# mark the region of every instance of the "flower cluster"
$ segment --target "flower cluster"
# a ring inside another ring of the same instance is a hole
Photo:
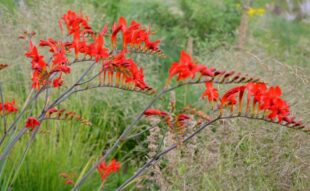
[[[124,17],[120,17],[118,22],[113,24],[112,29],[111,41],[114,49],[115,48],[117,47],[117,36],[121,31],[123,40],[122,45],[123,49],[127,49],[128,45],[139,48],[152,50],[155,51],[159,51],[158,44],[159,46],[160,40],[155,40],[154,42],[150,42],[149,35],[153,33],[151,32],[150,27],[148,30],[141,27],[141,24],[137,22],[134,20],[131,22],[129,26],[127,26],[127,23]]]
[[[142,90],[150,90],[151,88],[144,82],[144,72],[131,58],[127,58],[128,49],[128,45],[152,51],[160,51],[158,47],[160,40],[151,42],[149,37],[152,33],[150,29],[145,29],[137,22],[133,20],[128,27],[125,20],[122,16],[117,23],[113,24],[111,35],[108,35],[108,26],[104,26],[100,33],[93,31],[88,22],[88,18],[82,15],[69,10],[59,21],[59,25],[62,32],[64,32],[63,25],[66,26],[68,37],[71,37],[71,40],[65,42],[55,40],[51,38],[47,40],[40,40],[39,47],[48,47],[51,57],[47,63],[44,56],[40,54],[38,49],[31,40],[32,35],[27,37],[31,38],[29,49],[25,56],[31,59],[32,68],[33,72],[32,77],[32,88],[39,89],[43,86],[48,85],[55,87],[60,87],[63,83],[63,74],[69,74],[71,71],[70,65],[82,55],[84,59],[88,58],[97,62],[102,61],[102,66],[100,78],[100,83],[107,83],[112,84],[115,80],[117,86],[136,87]],[[123,41],[122,50],[117,50],[117,35],[122,32]],[[70,63],[68,54],[74,51],[75,59]],[[112,46],[110,49],[106,46],[105,39],[108,36]],[[27,39],[24,35],[22,38]]]
[[[68,60],[66,56],[66,50],[68,46],[68,43],[64,43],[60,41],[58,42],[52,39],[48,39],[47,41],[41,40],[39,45],[43,47],[46,46],[50,48],[49,52],[51,52],[52,56],[51,63],[45,61],[44,56],[40,55],[38,48],[34,45],[32,41],[30,40],[28,52],[25,53],[25,56],[32,59],[31,61],[33,73],[32,76],[32,88],[39,89],[43,86],[50,84],[54,87],[58,87],[63,84],[62,75],[63,73],[67,74],[70,73],[70,69],[68,65]]]
[[[254,83],[250,83],[232,88],[225,93],[221,98],[221,108],[227,105],[231,106],[231,111],[233,111],[233,107],[239,102],[239,112],[243,111],[242,110],[242,103],[244,94],[247,92],[246,105],[246,113],[250,112],[250,109],[253,114],[258,114],[261,110],[267,118],[271,120],[278,120],[278,122],[282,122],[283,120],[288,123],[295,125],[301,125],[301,122],[296,122],[293,118],[289,117],[290,113],[290,108],[286,101],[281,98],[282,92],[279,86],[274,86],[269,87],[264,83]]]
[[[0,116],[6,115],[7,114],[14,113],[18,111],[17,107],[15,105],[15,100],[14,98],[11,102],[7,102],[1,103],[0,101]]]
[[[117,86],[128,86],[132,85],[142,90],[149,90],[153,89],[151,88],[145,83],[144,78],[144,73],[143,69],[138,67],[136,63],[130,58],[126,58],[126,51],[124,50],[118,54],[114,56],[112,60],[105,61],[103,62],[101,80],[101,84],[108,82],[108,84],[112,84],[115,75],[116,85]]]
[[[98,165],[97,169],[101,177],[102,182],[104,183],[106,179],[111,173],[115,173],[119,171],[121,167],[121,164],[114,159],[113,160],[112,159],[108,165],[107,165],[105,161],[101,162],[99,166]]]

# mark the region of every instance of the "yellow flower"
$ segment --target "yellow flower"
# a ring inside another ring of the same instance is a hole
[[[263,8],[250,8],[247,10],[247,14],[250,16],[258,15],[261,16],[265,14],[265,9]]]

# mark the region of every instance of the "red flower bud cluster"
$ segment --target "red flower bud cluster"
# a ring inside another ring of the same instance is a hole
[[[186,114],[182,113],[178,114],[174,117],[173,117],[167,112],[156,109],[149,109],[145,111],[144,114],[146,117],[153,116],[155,116],[162,117],[170,128],[177,127],[184,127],[186,124],[187,120],[191,119],[190,118],[190,116]]]

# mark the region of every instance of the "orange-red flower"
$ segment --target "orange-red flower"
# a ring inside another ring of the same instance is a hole
[[[112,31],[111,40],[113,47],[114,48],[116,48],[117,39],[117,35],[120,31],[125,29],[126,27],[126,21],[124,17],[120,17],[118,23],[114,23],[112,27]]]
[[[202,98],[206,97],[206,96],[208,97],[208,101],[211,102],[216,102],[218,100],[219,96],[218,91],[217,89],[213,87],[213,83],[211,82],[206,82],[205,84],[206,88],[205,92],[202,94]]]
[[[102,182],[104,183],[104,182],[108,176],[112,173],[115,173],[119,171],[121,167],[121,164],[114,159],[113,160],[112,159],[108,165],[107,165],[105,161],[101,162],[97,168],[98,171],[101,177]]]
[[[160,40],[150,41],[149,35],[153,33],[149,29],[147,30],[143,28],[141,28],[141,24],[137,22],[134,20],[131,22],[129,26],[127,26],[127,23],[124,17],[120,17],[118,23],[114,23],[112,27],[112,31],[111,40],[113,48],[116,48],[117,44],[117,37],[118,33],[122,32],[122,37],[123,41],[122,46],[126,51],[128,45],[137,47],[142,48],[144,48],[142,46],[147,49],[155,51],[159,50],[158,46],[160,42]]]
[[[62,21],[64,22],[67,28],[68,32],[68,34],[72,34],[77,31],[81,32],[82,33],[93,33],[92,29],[89,25],[88,22],[88,18],[83,16],[82,14],[79,15],[74,12],[75,11],[69,10],[66,14],[65,13],[59,22],[60,28],[62,31]]]
[[[26,122],[25,127],[28,128],[33,129],[38,126],[40,126],[40,122],[34,117],[29,117]]]
[[[32,58],[32,71],[33,69],[32,78],[32,88],[36,89],[40,89],[43,85],[50,84],[54,86],[52,87],[57,87],[61,86],[63,82],[62,78],[62,73],[66,73],[66,74],[70,73],[71,69],[68,65],[68,60],[66,56],[66,50],[69,46],[68,43],[64,43],[60,41],[56,41],[50,38],[46,41],[42,40],[39,45],[43,47],[47,46],[51,49],[49,50],[52,54],[52,62],[49,64],[44,61],[44,57],[40,55],[36,46],[30,41],[29,51],[25,54],[27,58]],[[53,78],[55,79],[50,79],[50,76],[55,73],[58,73],[58,78],[57,75]]]
[[[172,64],[169,70],[169,78],[171,79],[173,76],[178,75],[177,80],[183,80],[187,78],[195,78],[195,76],[197,72],[197,66],[193,61],[191,57],[183,50],[182,49],[179,62],[176,62]]]
[[[286,101],[281,98],[282,91],[281,91],[280,87],[276,86],[277,87],[271,87],[267,88],[266,84],[262,83],[255,83],[251,82],[243,86],[238,86],[230,89],[222,96],[221,101],[221,107],[228,105],[232,105],[231,111],[233,111],[233,106],[239,102],[239,113],[242,109],[242,101],[243,95],[245,90],[247,90],[247,99],[246,112],[248,112],[251,104],[253,114],[254,113],[258,113],[261,110],[265,111],[267,115],[267,118],[272,120],[276,119],[280,122],[284,119],[286,122],[294,124],[296,122],[288,118],[290,110],[288,105]],[[236,97],[238,93],[239,99],[237,102]]]
[[[114,73],[116,74],[116,84],[119,85],[120,81],[125,84],[134,84],[134,86],[142,90],[148,90],[152,89],[145,83],[144,78],[144,73],[143,69],[138,67],[137,65],[131,58],[127,59],[126,56],[126,51],[122,50],[118,55],[114,56],[112,60],[107,61],[103,61],[103,66],[102,70],[104,71],[104,81],[106,77],[106,73],[108,72],[108,74],[109,84],[112,81]]]
[[[17,107],[15,105],[15,100],[14,98],[11,102],[7,102],[1,103],[0,101],[0,116],[3,115],[9,114],[10,113],[14,113],[18,111]]]
[[[94,41],[89,47],[89,54],[91,57],[95,57],[97,63],[100,60],[98,59],[103,59],[107,57],[108,55],[108,49],[107,49],[103,47],[104,43],[104,39],[102,34],[98,34],[98,35],[95,39],[94,37]]]
[[[178,81],[183,80],[190,78],[193,79],[195,78],[197,73],[198,73],[202,76],[209,77],[213,77],[214,75],[215,69],[211,68],[210,69],[203,65],[197,65],[193,60],[190,55],[189,55],[183,50],[182,49],[179,62],[173,62],[169,70],[169,79],[177,75],[178,76],[177,79]]]
[[[239,86],[235,87],[229,90],[222,96],[221,101],[222,106],[224,106],[226,104],[230,105],[234,105],[238,102],[235,99],[237,93],[239,93],[239,101],[241,101],[243,96],[244,91],[246,87],[244,86]]]
[[[186,121],[190,119],[191,119],[189,115],[185,114],[178,114],[177,116],[176,114],[175,126],[178,127],[184,127],[186,125]]]
[[[30,40],[29,48],[28,52],[25,53],[25,56],[29,58],[32,58],[31,65],[32,63],[32,69],[35,70],[45,71],[47,66],[47,64],[44,60],[44,57],[40,55],[36,46],[35,47],[31,41]]]

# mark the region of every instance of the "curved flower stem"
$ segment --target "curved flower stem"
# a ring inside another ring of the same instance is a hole
[[[28,129],[24,127],[25,128],[21,129],[11,142],[7,145],[5,149],[2,153],[0,157],[0,161],[4,160],[12,148],[16,143],[25,133],[25,131],[26,133]]]
[[[2,85],[0,82],[0,97],[1,97],[0,101],[2,104],[2,106],[0,116],[2,115],[3,119],[3,121],[4,131],[3,136],[0,141],[0,146],[4,140],[5,137],[7,133],[7,124],[6,117],[4,111],[5,107],[4,109],[4,99],[2,89]]]
[[[52,108],[60,103],[65,99],[62,98],[66,98],[70,96],[71,95],[70,93],[76,86],[88,73],[94,66],[96,63],[95,61],[81,76],[73,85],[64,92],[51,104],[45,109],[44,109],[38,118],[39,122],[43,120],[46,113],[50,108]],[[0,156],[0,161],[5,159],[9,153],[12,148],[21,137],[29,130],[24,127],[23,129],[19,131],[19,132],[14,138],[6,147],[4,151]],[[32,143],[40,127],[41,126],[37,127],[33,133],[30,141],[27,147],[29,147],[31,143]],[[37,98],[37,97],[41,91],[39,91],[36,95],[35,97]],[[17,123],[16,121],[15,125]],[[19,119],[21,116],[18,118]]]
[[[27,154],[30,147],[30,146],[34,140],[37,133],[39,129],[39,127],[37,127],[37,128],[33,130],[32,134],[29,141],[28,142],[24,151],[22,154],[22,156],[16,167],[15,174],[14,172],[14,177],[12,178],[11,185],[14,184],[15,181],[18,175],[18,172],[20,169]],[[41,123],[43,121],[44,117],[44,115],[40,115],[42,116],[38,119],[40,122]]]
[[[133,176],[128,179],[119,187],[115,190],[119,191],[126,187],[130,182],[139,176],[145,171],[147,170],[147,168],[151,166],[158,160],[163,156],[176,148],[177,148],[177,144],[173,144],[173,145],[169,147],[163,151],[157,154],[153,157],[139,169],[137,170]],[[186,142],[198,133],[203,129],[209,125],[215,122],[220,119],[222,118],[218,117],[217,118],[204,124],[200,126],[201,127],[189,136],[190,137],[185,138],[182,142]]]
[[[26,110],[33,100],[35,100],[35,99],[39,93],[39,91],[35,96],[31,98],[32,95],[34,91],[33,92],[33,88],[28,95],[28,96],[21,111],[10,126],[6,131],[6,132],[2,137],[0,142],[0,146],[1,145],[8,134],[11,130],[15,129],[15,127],[18,122],[22,116],[25,112]]]
[[[181,141],[184,143],[188,141],[192,138],[198,134],[204,129],[208,126],[214,123],[219,120],[227,119],[240,118],[245,118],[255,120],[260,120],[268,122],[273,123],[284,126],[288,126],[286,124],[282,124],[278,122],[274,121],[271,121],[267,119],[266,118],[253,116],[243,115],[237,114],[239,115],[222,116],[220,115],[216,118],[210,121],[204,123],[197,129],[194,132],[184,139]],[[123,190],[130,182],[139,176],[144,172],[157,161],[163,156],[170,152],[171,151],[177,148],[178,145],[177,144],[173,144],[173,145],[169,147],[163,151],[159,153],[152,158],[139,169],[137,170],[133,176],[128,179],[118,188],[115,190],[119,191]]]
[[[79,85],[79,84],[84,78],[88,73],[94,66],[96,63],[97,62],[93,62],[90,66],[81,76],[74,84],[59,96],[53,103],[48,106],[46,110],[50,109],[54,107],[64,100],[63,98],[66,98],[72,94],[70,93],[75,87]]]
[[[113,146],[109,148],[103,156],[98,160],[95,163],[86,173],[81,179],[77,182],[72,190],[77,190],[86,180],[96,169],[98,165],[108,157],[119,145],[126,137],[128,133],[136,124],[143,116],[145,111],[151,107],[163,94],[167,92],[167,89],[163,88],[151,101],[145,108],[134,120],[123,132],[113,145]]]
[[[95,171],[97,167],[101,162],[106,160],[114,150],[118,147],[121,142],[125,140],[128,133],[136,124],[143,116],[145,111],[151,107],[162,95],[173,90],[186,85],[197,84],[204,83],[208,81],[212,81],[214,79],[208,79],[210,80],[202,81],[193,81],[182,83],[179,84],[173,87],[169,88],[164,87],[161,91],[157,93],[157,94],[144,109],[133,121],[130,125],[126,127],[126,128],[120,136],[112,146],[106,152],[100,159],[96,161],[94,165],[89,169],[81,179],[77,181],[73,189],[71,190],[75,191],[82,185],[91,174]],[[97,86],[93,88],[100,87],[98,86]]]

